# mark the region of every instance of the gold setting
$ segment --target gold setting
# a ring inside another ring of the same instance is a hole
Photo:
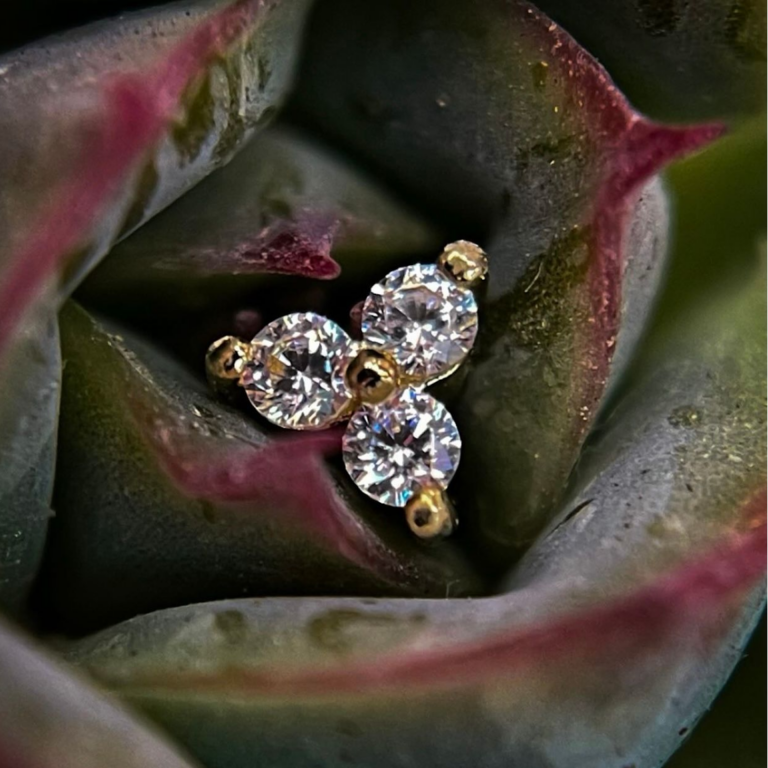
[[[411,498],[406,505],[405,510],[406,520],[411,531],[421,539],[431,539],[450,535],[458,523],[454,510],[444,491],[436,487],[428,487],[422,489]]]
[[[413,387],[416,392],[435,380],[426,381],[402,369],[391,352],[368,346],[372,340],[351,342],[345,335],[348,344],[345,348],[344,361],[335,370],[344,377],[342,387],[347,402],[333,418],[335,422],[348,420],[363,406],[377,406]],[[239,387],[250,386],[249,378],[257,346],[234,336],[225,336],[212,343],[205,355],[206,375],[211,388],[219,395],[233,402]],[[418,488],[404,506],[406,522],[412,533],[423,540],[437,539],[450,535],[458,525],[456,512],[444,489],[438,485],[420,486],[412,484],[410,488]],[[486,279],[489,269],[488,258],[483,249],[471,241],[461,240],[447,244],[437,259],[437,263],[429,268],[442,284],[438,271],[461,289],[473,289]],[[444,378],[459,367],[460,362],[439,377]],[[435,479],[424,478],[414,482],[437,483]],[[279,361],[270,359],[265,365],[277,365]],[[405,496],[392,506],[401,506]],[[347,467],[351,477],[357,482],[351,469]],[[468,300],[464,291],[458,292]],[[421,288],[427,286],[426,277]],[[325,318],[317,317],[324,322],[329,322]]]
[[[361,350],[350,363],[346,372],[346,381],[357,402],[372,405],[382,403],[394,393],[400,385],[400,377],[397,365],[390,355],[380,351],[365,348]]]
[[[250,355],[250,345],[246,342],[233,336],[225,336],[212,343],[207,350],[205,359],[206,373],[209,384],[219,394],[230,395],[236,387],[241,386],[241,378]]]
[[[446,245],[443,251],[438,258],[438,266],[446,275],[459,285],[470,288],[476,286],[486,278],[489,269],[487,255],[478,245],[468,241],[461,240]]]

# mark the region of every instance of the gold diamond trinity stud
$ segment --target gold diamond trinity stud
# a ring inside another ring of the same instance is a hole
[[[213,342],[206,355],[207,376],[213,388],[222,395],[242,386],[255,409],[272,424],[286,429],[320,430],[342,421],[348,421],[342,443],[343,461],[350,477],[362,492],[382,504],[403,508],[410,530],[422,539],[443,536],[453,531],[458,521],[445,492],[459,464],[462,442],[453,418],[444,405],[423,390],[454,372],[470,353],[478,331],[478,308],[472,289],[488,275],[488,260],[482,248],[465,240],[447,245],[435,264],[417,264],[396,269],[373,287],[362,308],[361,341],[352,340],[335,322],[311,312],[288,314],[269,323],[248,342],[229,336]]]

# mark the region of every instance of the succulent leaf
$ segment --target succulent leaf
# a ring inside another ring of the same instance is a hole
[[[128,712],[116,701],[94,690],[87,682],[47,657],[3,621],[0,625],[0,713],[0,768],[103,768],[107,765],[117,768],[194,768],[193,763],[188,761],[149,725]]]
[[[216,401],[203,384],[175,362],[126,333],[99,324],[73,303],[62,312],[62,339],[65,367],[60,429],[60,452],[55,502],[57,516],[51,528],[47,573],[41,589],[62,621],[70,628],[87,629],[160,607],[237,594],[388,594],[441,596],[475,591],[480,587],[475,576],[452,546],[431,550],[411,540],[399,515],[395,519],[359,494],[347,493],[337,479],[343,470],[328,470],[321,456],[340,451],[338,431],[271,437],[257,422]]]
[[[307,1],[291,0],[269,6],[242,0],[213,8],[206,2],[184,2],[100,23],[0,56],[0,133],[3,137],[0,172],[3,182],[0,222],[4,245],[0,257],[0,391],[6,394],[0,412],[0,438],[4,470],[0,484],[0,547],[9,556],[0,576],[0,600],[13,607],[25,594],[38,563],[47,525],[54,459],[59,357],[52,316],[60,301],[115,240],[161,208],[226,160],[286,93]]]
[[[0,352],[30,304],[51,279],[65,268],[64,289],[101,257],[116,238],[132,229],[228,159],[285,92],[307,1],[293,0],[266,6],[252,0],[239,0],[211,10],[210,2],[187,2],[90,26],[64,37],[7,54],[0,63],[5,77],[0,95],[6,150],[3,155],[2,177],[17,180],[3,208],[5,244],[0,295]]]
[[[671,120],[696,120],[732,117],[756,112],[765,107],[766,4],[760,0],[641,0],[592,0],[576,3],[565,0],[540,0],[539,7],[565,28],[606,66],[622,89],[639,109],[657,118]]]
[[[96,277],[125,286],[142,280],[148,283],[218,275],[244,275],[274,272],[320,278],[335,278],[339,268],[329,260],[331,244],[334,257],[355,266],[355,257],[380,255],[394,259],[439,246],[435,232],[346,162],[291,129],[270,129],[256,137],[234,161],[212,175],[130,238],[116,246]],[[274,241],[287,230],[299,243],[305,232],[308,242],[319,231],[318,244],[300,261],[295,260],[304,253],[300,247],[286,248],[285,258]]]
[[[628,98],[574,38],[524,0],[321,0],[310,24],[289,122],[264,132],[291,85],[310,0],[186,0],[87,26],[0,57],[0,232],[0,606],[44,631],[90,637],[52,641],[65,658],[151,717],[208,768],[455,765],[539,768],[658,768],[687,736],[733,669],[766,601],[766,314],[764,216],[765,123],[753,114],[765,106],[765,6],[752,0],[624,0],[541,0],[547,11],[611,69]],[[455,415],[463,434],[463,461],[453,484],[462,522],[455,536],[432,546],[409,537],[401,520],[354,489],[339,460],[340,430],[286,434],[255,420],[246,399],[217,402],[203,384],[201,358],[211,340],[222,334],[252,335],[265,320],[301,308],[359,327],[359,300],[390,267],[433,259],[440,243],[473,238],[490,252],[491,277],[480,291],[480,338],[471,359],[434,391]],[[39,654],[0,621],[0,768],[193,767],[149,728]],[[725,141],[670,171],[677,231],[659,174],[666,164],[721,136],[724,124],[664,126],[655,119],[741,121]],[[669,241],[676,249],[669,280],[662,287]],[[660,295],[660,311],[647,339],[647,321]],[[103,0],[93,15],[112,12],[114,0]],[[487,598],[490,578],[503,592]]]
[[[209,334],[203,345],[216,338],[210,324],[240,304],[275,316],[298,307],[343,315],[344,298],[338,292],[358,296],[392,267],[425,252],[431,260],[442,244],[431,226],[339,156],[293,130],[282,128],[262,132],[226,167],[218,171],[115,248],[86,283],[80,298],[140,327],[151,323],[147,330],[155,336],[167,334],[176,348],[193,326]],[[328,279],[336,277],[344,269],[343,286],[326,286],[321,294],[310,284],[264,277],[276,274]],[[235,332],[233,327],[222,323],[219,335]],[[199,342],[194,354],[199,359],[205,347]]]
[[[583,485],[551,530],[546,531],[512,574],[507,595],[470,601],[314,599],[231,601],[186,607],[140,617],[77,643],[70,657],[161,721],[209,765],[332,765],[344,757],[361,765],[455,764],[579,766],[659,766],[695,723],[733,667],[763,605],[765,560],[765,434],[761,401],[765,386],[765,298],[761,275],[745,289],[695,315],[675,339],[650,353],[657,365],[622,402],[579,473]],[[302,740],[294,739],[295,722],[302,722]]]
[[[388,2],[366,11],[350,0],[322,4],[310,29],[300,91],[304,114],[356,150],[408,194],[455,216],[454,225],[486,232],[491,268],[478,351],[463,374],[465,385],[454,407],[466,446],[465,484],[458,477],[463,504],[471,504],[482,551],[498,547],[502,565],[529,543],[551,515],[610,382],[617,377],[647,315],[654,284],[664,263],[667,218],[658,185],[648,183],[666,162],[717,137],[720,127],[670,128],[651,123],[634,112],[597,63],[557,26],[524,2]],[[642,274],[650,289],[644,292],[631,283]]]
[[[755,704],[762,701],[763,682],[766,678],[766,659],[761,652],[766,644],[766,621],[764,615],[745,650],[744,656],[713,705],[697,726],[691,738],[687,740],[665,765],[665,768],[716,768],[731,761],[746,766],[761,766],[765,749],[762,733],[766,709]]]
[[[48,522],[51,515],[51,499],[53,491],[61,368],[57,317],[41,312],[36,316],[37,322],[26,324],[24,331],[13,346],[7,361],[10,385],[3,387],[0,400],[0,550],[2,557],[0,568],[0,606],[7,611],[19,614],[28,595],[42,558]]]
[[[681,256],[672,260],[659,305],[660,323],[675,323],[678,314],[700,299],[702,295],[713,294],[725,284],[740,280],[765,261],[765,251],[755,247],[757,243],[765,238],[767,198],[764,167],[768,161],[766,154],[766,120],[764,115],[743,123],[718,142],[699,154],[674,165],[669,170],[667,178],[675,204],[675,252]]]

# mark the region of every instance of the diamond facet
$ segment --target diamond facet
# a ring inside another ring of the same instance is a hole
[[[477,305],[471,290],[460,286],[443,274],[437,265],[416,264],[395,270],[374,286],[364,304],[361,323],[364,340],[373,347],[389,351],[407,377],[420,384],[432,383],[450,374],[464,359],[473,345],[477,332]]]
[[[349,475],[362,491],[372,498],[389,506],[404,507],[413,494],[425,487],[446,488],[458,467],[461,449],[461,440],[456,424],[445,406],[427,394],[413,389],[407,389],[382,404],[363,406],[352,416],[343,439],[343,459]]]
[[[346,386],[344,372],[350,356],[351,340],[337,324],[315,313],[293,313],[271,322],[254,337],[251,343],[251,355],[242,378],[247,395],[257,411],[274,424],[281,427],[299,430],[323,429],[336,421],[351,401],[351,395]]]

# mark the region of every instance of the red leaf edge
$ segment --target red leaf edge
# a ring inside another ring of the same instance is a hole
[[[340,265],[331,257],[331,250],[341,221],[332,214],[320,212],[304,212],[294,221],[279,221],[267,226],[252,236],[231,244],[224,248],[208,247],[185,249],[182,258],[171,257],[159,260],[155,265],[159,269],[170,270],[179,269],[192,270],[202,275],[228,274],[256,274],[263,273],[292,275],[324,280],[337,278],[341,271]]]
[[[595,205],[591,220],[590,260],[588,279],[591,308],[591,326],[584,335],[580,355],[582,375],[573,377],[573,400],[583,406],[575,409],[574,432],[577,438],[584,435],[591,421],[587,416],[598,407],[605,389],[621,323],[622,281],[625,259],[623,248],[627,224],[637,195],[643,185],[670,163],[706,146],[727,132],[724,123],[714,123],[691,126],[665,126],[649,120],[636,112],[597,61],[566,32],[538,10],[525,4],[524,20],[532,36],[548,49],[559,70],[558,74],[567,84],[567,109],[584,110],[590,117],[586,126],[595,143],[606,148],[604,171],[596,192]]]
[[[177,673],[137,675],[125,682],[133,689],[206,692],[224,691],[228,694],[276,696],[308,696],[359,695],[377,691],[430,688],[478,684],[533,669],[547,670],[556,661],[566,661],[570,667],[580,664],[603,664],[607,657],[622,659],[623,665],[685,629],[700,629],[722,618],[725,609],[764,575],[766,568],[766,492],[764,488],[747,499],[743,506],[747,530],[691,559],[651,583],[609,603],[519,629],[501,632],[483,639],[430,650],[395,652],[376,659],[375,663],[352,661],[322,670],[274,671],[251,671],[240,668],[217,673]]]
[[[65,182],[60,193],[41,215],[28,240],[10,256],[10,268],[0,288],[0,359],[5,352],[26,309],[62,261],[85,238],[107,202],[112,198],[142,155],[158,141],[167,125],[174,119],[185,89],[201,72],[208,61],[225,50],[239,39],[263,5],[263,0],[238,0],[201,23],[148,72],[107,75],[102,91],[103,109],[101,124],[97,126],[88,148],[88,161],[82,164],[83,172]]]

